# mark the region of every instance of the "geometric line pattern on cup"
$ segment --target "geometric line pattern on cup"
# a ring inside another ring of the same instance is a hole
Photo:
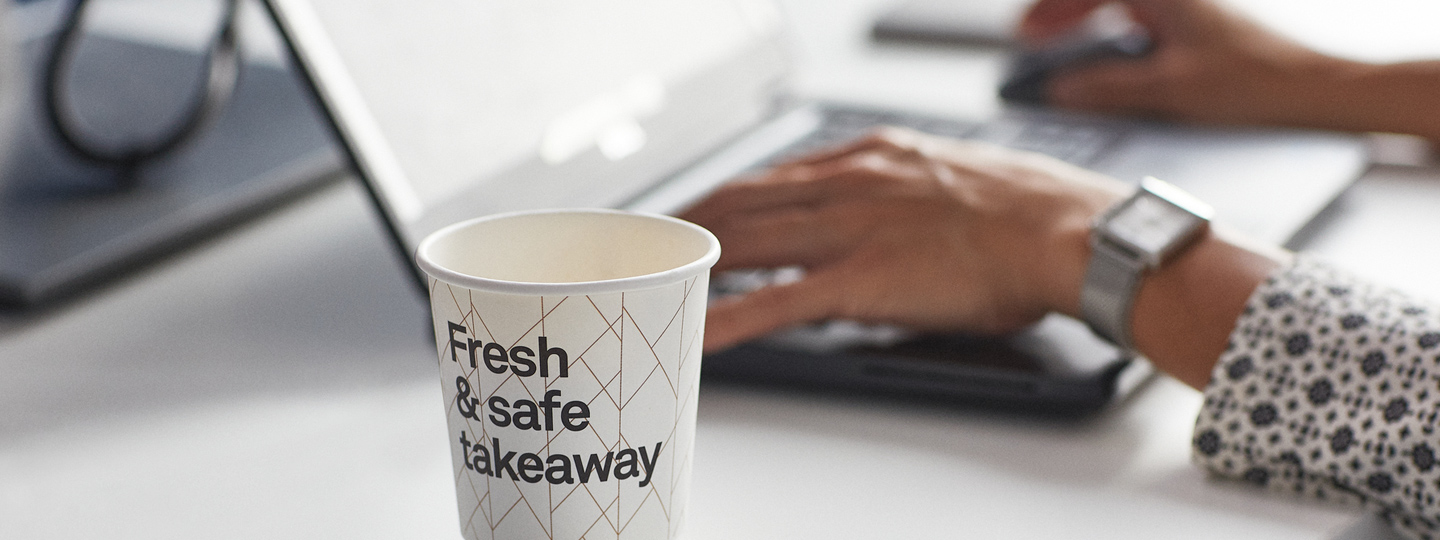
[[[640,493],[625,493],[626,488],[615,480],[614,492],[600,493],[606,483],[552,484],[544,481],[544,496],[514,480],[474,474],[457,467],[456,479],[457,495],[466,490],[473,505],[460,515],[467,538],[493,538],[501,528],[520,520],[531,523],[537,536],[556,540],[555,512],[587,502],[594,518],[576,538],[628,538],[627,531],[647,505],[654,505],[665,519],[665,536],[675,534],[680,516],[674,515],[676,496],[687,496],[687,475],[693,463],[693,433],[687,433],[685,448],[675,443],[683,422],[688,422],[692,431],[696,387],[699,352],[703,329],[703,311],[687,314],[687,307],[696,305],[693,295],[705,291],[705,287],[696,288],[698,278],[679,283],[679,302],[664,312],[661,320],[648,320],[631,312],[623,292],[611,317],[594,297],[537,297],[539,305],[531,319],[504,322],[503,326],[519,328],[505,333],[491,327],[497,323],[467,288],[462,295],[446,283],[442,292],[432,282],[432,297],[436,301],[448,300],[461,325],[474,329],[475,337],[497,342],[501,332],[510,348],[537,332],[547,333],[546,322],[560,309],[581,306],[598,322],[596,332],[568,362],[570,378],[589,377],[594,393],[582,397],[591,408],[612,407],[617,425],[613,438],[599,431],[593,423],[584,431],[607,452],[630,444],[624,426],[626,411],[641,394],[662,388],[670,401],[672,414],[662,447],[669,449],[667,473],[664,483],[652,482]],[[532,400],[559,381],[547,381],[539,390],[512,374],[484,383],[475,377],[477,369],[462,364],[456,366],[483,398],[506,388],[522,390]],[[484,421],[471,425],[468,419],[456,419],[455,399],[447,399],[447,416],[487,440],[493,435]],[[613,369],[596,369],[592,352],[598,347],[615,356]],[[513,502],[496,500],[496,487],[508,487],[514,496]],[[546,433],[542,449],[546,451],[566,432]],[[675,342],[664,351],[657,349],[667,338]],[[450,357],[443,351],[439,358],[443,367]]]

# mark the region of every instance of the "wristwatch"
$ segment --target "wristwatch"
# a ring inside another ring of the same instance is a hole
[[[1213,210],[1210,206],[1172,185],[1152,177],[1145,177],[1133,195],[1109,209],[1095,220],[1091,234],[1092,252],[1081,290],[1080,306],[1082,317],[1097,334],[1127,350],[1133,350],[1130,331],[1130,316],[1139,285],[1145,274],[1160,267],[1199,238],[1208,229]]]

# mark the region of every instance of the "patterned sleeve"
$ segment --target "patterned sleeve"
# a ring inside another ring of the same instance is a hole
[[[1440,403],[1440,308],[1364,282],[1302,255],[1295,264],[1274,274],[1252,294],[1212,375],[1195,430],[1194,459],[1218,475],[1246,480],[1276,490],[1329,499],[1357,501],[1381,513],[1401,532],[1413,538],[1440,540],[1440,468],[1435,457],[1440,440],[1435,431]]]

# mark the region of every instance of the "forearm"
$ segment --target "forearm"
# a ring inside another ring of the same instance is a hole
[[[1293,98],[1289,121],[1284,123],[1307,127],[1353,131],[1399,133],[1421,136],[1431,141],[1440,141],[1440,107],[1435,107],[1435,98],[1440,95],[1440,61],[1423,61],[1387,64],[1372,64],[1329,58],[1296,79],[1294,87],[1289,90]]]

